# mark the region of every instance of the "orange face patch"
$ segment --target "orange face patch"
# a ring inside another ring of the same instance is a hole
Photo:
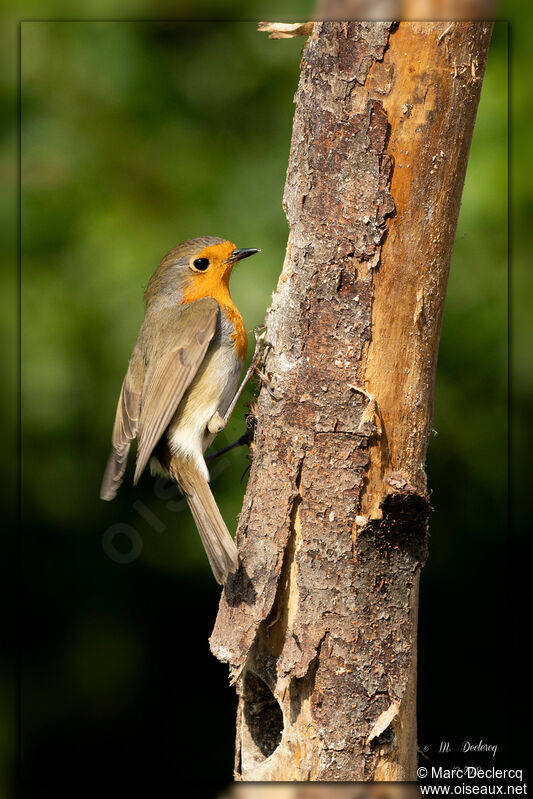
[[[228,241],[224,241],[219,244],[207,246],[202,250],[191,258],[191,262],[198,258],[205,258],[209,260],[212,267],[226,269],[232,266],[224,263],[231,255],[236,248],[235,244]]]
[[[237,356],[244,362],[247,351],[247,335],[243,320],[232,300],[229,290],[229,280],[234,264],[225,263],[237,246],[228,240],[218,244],[208,246],[192,256],[190,260],[191,268],[189,277],[184,288],[182,302],[186,303],[206,297],[213,297],[222,307],[228,320],[234,327],[233,339]],[[193,261],[200,258],[209,260],[209,267],[204,271],[197,271],[192,267]]]
[[[217,299],[221,292],[229,297],[229,280],[233,265],[226,262],[236,248],[232,242],[223,242],[219,244],[206,247],[199,252],[191,256],[190,261],[191,270],[184,293],[184,300],[188,302],[206,296],[211,296]],[[209,267],[204,271],[196,271],[192,263],[198,259],[208,259]]]

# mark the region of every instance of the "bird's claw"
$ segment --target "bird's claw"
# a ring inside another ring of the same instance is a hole
[[[266,333],[266,324],[262,324],[257,326],[253,329],[254,337],[257,343],[263,338]]]
[[[264,385],[272,400],[277,401],[279,399],[275,394],[273,390],[272,385],[269,379],[265,373],[256,367],[255,369],[255,373],[259,378],[263,385]]]

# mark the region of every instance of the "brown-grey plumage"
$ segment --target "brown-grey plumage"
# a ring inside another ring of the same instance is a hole
[[[180,306],[169,313],[170,319],[176,313],[181,324],[187,331],[187,340],[179,343],[163,354],[147,369],[138,428],[138,441],[137,460],[134,482],[136,484],[155,447],[171,420],[185,391],[190,384],[206,354],[207,348],[214,334],[219,310],[218,303],[212,298],[203,298],[188,305]],[[172,333],[166,343],[173,343]]]
[[[146,311],[136,344],[132,353],[118,403],[112,439],[112,449],[102,483],[101,498],[109,500],[113,499],[122,481],[132,439],[138,438],[137,459],[134,480],[136,484],[149,459],[154,470],[173,476],[184,494],[193,514],[216,579],[222,583],[238,564],[237,550],[210,491],[203,453],[214,437],[207,425],[213,416],[223,414],[229,407],[237,386],[244,358],[236,349],[236,337],[243,334],[242,320],[232,303],[227,286],[233,263],[256,250],[235,250],[233,244],[217,237],[203,237],[185,242],[167,253],[149,282],[145,294]],[[198,274],[194,265],[199,257],[211,262],[213,275]]]
[[[228,551],[227,542],[228,531],[206,480],[199,476],[193,464],[186,462],[182,462],[179,469],[175,471],[172,464],[170,471],[171,475],[177,482],[189,505],[216,580],[222,585],[225,581],[228,571],[235,571],[238,565],[238,559],[237,552]]]
[[[108,500],[113,499],[122,481],[131,442],[134,438],[138,438],[137,459],[134,480],[136,485],[155,447],[168,425],[183,395],[196,373],[214,333],[219,309],[218,303],[212,298],[204,298],[188,305],[182,305],[165,310],[159,333],[157,351],[153,353],[147,367],[145,357],[147,348],[142,328],[131,358],[118,403],[112,441],[113,447],[101,487],[101,498]],[[187,338],[178,344],[174,334],[178,322],[187,332]]]

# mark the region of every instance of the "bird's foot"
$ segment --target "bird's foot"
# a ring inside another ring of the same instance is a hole
[[[268,376],[265,372],[256,367],[254,370],[254,372],[260,380],[263,385],[264,385],[272,400],[277,401],[280,399],[276,396],[273,389],[271,381]]]

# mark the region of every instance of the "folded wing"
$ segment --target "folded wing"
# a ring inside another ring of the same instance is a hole
[[[141,396],[144,374],[144,369],[138,353],[134,351],[127,373],[124,379],[118,403],[112,437],[112,449],[104,475],[100,492],[100,497],[105,500],[113,500],[121,483],[126,467],[128,455],[132,440],[136,437],[140,411]]]
[[[132,356],[119,398],[112,438],[112,449],[104,476],[100,495],[102,499],[110,500],[114,498],[122,480],[131,443],[134,437],[138,439],[137,459],[134,483],[138,480],[158,442],[169,424],[184,394],[197,372],[215,332],[219,306],[213,298],[208,297],[171,309],[166,309],[151,317],[150,322],[157,330],[156,346],[151,345],[149,354],[141,332]]]
[[[143,391],[138,429],[138,440],[137,461],[134,480],[136,484],[154,449],[174,415],[185,392],[199,369],[215,331],[219,307],[217,302],[212,298],[204,298],[180,307],[182,310],[179,321],[179,341],[154,362],[148,370]]]

